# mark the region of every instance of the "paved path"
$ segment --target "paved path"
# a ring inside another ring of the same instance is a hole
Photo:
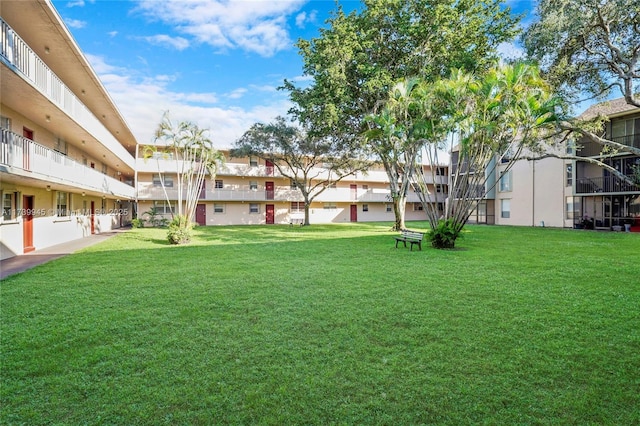
[[[20,272],[27,270],[36,266],[72,253],[82,249],[104,241],[122,232],[126,232],[129,228],[124,228],[102,233],[60,244],[7,259],[0,261],[0,280]]]

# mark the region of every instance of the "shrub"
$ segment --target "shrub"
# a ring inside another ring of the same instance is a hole
[[[426,235],[434,248],[443,249],[450,249],[454,248],[456,239],[461,236],[460,231],[456,229],[456,224],[453,219],[440,220],[435,228],[434,228]]]
[[[135,218],[131,220],[132,229],[133,228],[140,228],[144,227],[144,221],[138,218]]]
[[[175,216],[169,225],[168,239],[171,244],[186,244],[190,242],[191,238],[191,234],[192,226],[189,220],[184,216]]]

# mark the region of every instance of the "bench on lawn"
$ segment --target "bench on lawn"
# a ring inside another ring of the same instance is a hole
[[[299,224],[301,227],[304,223],[305,216],[304,212],[291,212],[289,216],[290,220],[290,226],[292,226],[295,224]]]
[[[394,237],[396,241],[395,247],[397,248],[399,242],[403,242],[405,249],[407,243],[410,243],[410,248],[412,252],[414,243],[415,245],[416,243],[421,251],[421,247],[422,241],[424,234],[420,232],[413,231],[407,230],[402,230],[401,235]]]

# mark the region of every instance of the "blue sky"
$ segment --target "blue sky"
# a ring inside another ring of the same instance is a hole
[[[302,61],[294,44],[298,39],[315,37],[336,5],[333,0],[51,0],[141,144],[152,142],[153,133],[165,110],[169,110],[173,120],[188,120],[210,130],[210,137],[219,148],[229,148],[254,122],[269,122],[279,115],[285,115],[290,105],[286,93],[276,89],[286,79],[302,83]],[[536,0],[508,1],[514,11],[527,13],[524,24],[531,18]],[[339,2],[347,12],[361,6],[360,1],[343,1]],[[517,46],[505,45],[501,49],[506,55],[513,56],[519,53]]]

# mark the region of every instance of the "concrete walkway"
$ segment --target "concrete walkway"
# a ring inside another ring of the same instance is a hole
[[[104,241],[122,232],[126,232],[129,228],[117,229],[112,231],[98,234],[56,245],[0,261],[0,280],[12,275],[19,273],[32,268],[36,266],[75,252],[82,249]]]

